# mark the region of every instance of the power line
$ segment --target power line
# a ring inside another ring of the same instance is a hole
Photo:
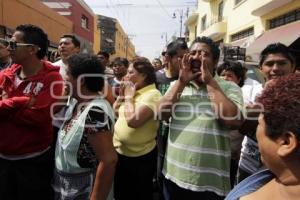
[[[159,0],[156,0],[159,5],[163,11],[168,15],[166,16],[172,17],[168,12],[164,6],[163,6]]]
[[[113,6],[110,6],[110,1],[106,0],[106,2],[105,0],[106,4],[105,8],[109,8],[110,12],[114,15],[115,14],[116,19],[118,16],[118,12],[117,14],[116,8],[115,10]],[[114,9],[114,14],[113,12]]]

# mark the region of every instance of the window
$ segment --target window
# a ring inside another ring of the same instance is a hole
[[[201,31],[204,31],[205,30],[207,25],[206,24],[206,15],[204,15],[201,20]]]
[[[236,5],[243,1],[244,0],[235,0],[235,5]]]
[[[218,11],[218,20],[219,22],[223,20],[223,13],[224,5],[222,0],[219,4]]]
[[[222,38],[221,40],[215,41],[215,45],[216,43],[219,47],[221,43],[224,43],[224,40]]]
[[[82,15],[81,20],[81,27],[87,29],[89,29],[88,22],[89,22],[87,17],[84,15]]]
[[[295,21],[300,20],[300,9],[297,9],[285,14],[272,19],[269,22],[269,28],[271,29],[287,24]]]
[[[231,36],[231,40],[232,42],[235,41],[248,37],[254,34],[254,29],[252,26],[251,28],[241,31],[232,35]]]

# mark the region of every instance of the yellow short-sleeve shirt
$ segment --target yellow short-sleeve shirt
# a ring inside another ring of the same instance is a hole
[[[128,127],[127,122],[125,118],[124,111],[124,104],[122,104],[119,109],[119,117],[115,125],[115,130],[113,139],[113,143],[115,148],[118,153],[130,157],[135,157],[147,154],[155,148],[156,142],[155,138],[157,133],[158,124],[158,120],[153,117],[150,119],[140,127],[136,128],[132,128]],[[137,91],[133,99],[135,107],[137,108],[140,106],[148,106],[156,114],[156,106],[161,98],[160,92],[156,89],[155,84],[151,84]]]

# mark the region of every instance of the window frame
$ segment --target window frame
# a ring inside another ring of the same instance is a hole
[[[248,28],[238,32],[231,35],[230,36],[231,42],[234,42],[248,37],[252,35],[254,35],[254,27],[250,27]]]
[[[81,27],[87,30],[89,30],[89,18],[83,14],[82,13],[81,20]]]
[[[207,15],[205,14],[201,19],[201,31],[205,31],[207,27]]]
[[[293,22],[298,21],[300,20],[300,8],[299,8],[297,9],[296,9],[281,15],[274,18],[268,20],[268,25],[269,29],[273,29],[279,27]]]

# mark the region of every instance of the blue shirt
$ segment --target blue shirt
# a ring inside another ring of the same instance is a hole
[[[263,170],[247,178],[241,182],[236,186],[234,188],[227,196],[225,199],[226,200],[240,200],[238,199],[244,196],[247,195],[256,191],[267,183],[274,178],[274,176],[271,171],[267,170]]]

